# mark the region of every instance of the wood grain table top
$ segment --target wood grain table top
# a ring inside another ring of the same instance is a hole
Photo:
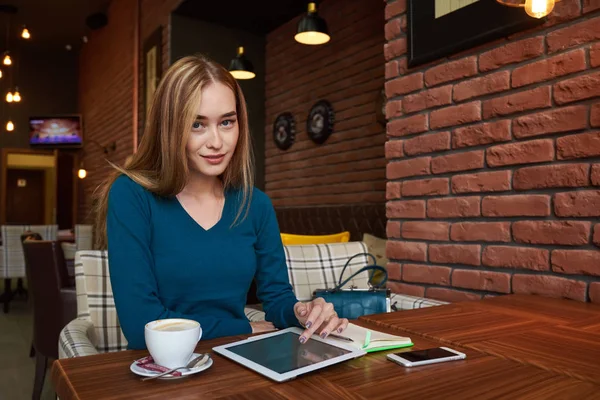
[[[426,309],[363,317],[356,324],[394,334],[408,334],[415,344],[414,348],[401,350],[423,349],[447,344],[467,354],[466,360],[436,364],[414,368],[406,368],[386,360],[387,351],[370,353],[363,357],[323,369],[284,383],[276,383],[230,360],[213,353],[214,365],[206,371],[175,381],[142,381],[128,369],[133,360],[147,355],[147,351],[126,351],[86,357],[58,360],[53,364],[52,379],[59,399],[192,399],[215,398],[248,399],[435,399],[479,399],[496,398],[567,399],[600,398],[600,376],[596,371],[600,365],[600,321],[597,307],[566,301],[548,301],[518,296],[512,301],[491,299],[473,303],[459,303]],[[245,338],[238,336],[199,342],[197,352],[209,352],[215,346]]]

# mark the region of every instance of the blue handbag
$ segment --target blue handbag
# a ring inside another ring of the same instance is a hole
[[[366,315],[389,312],[390,310],[390,289],[385,289],[384,287],[387,281],[387,273],[386,269],[380,266],[376,265],[376,260],[374,256],[368,253],[358,253],[350,258],[346,263],[340,275],[337,286],[332,289],[318,289],[313,292],[313,299],[317,297],[321,297],[327,302],[332,303],[339,318],[356,319],[361,316]],[[351,260],[359,256],[364,255],[373,259],[373,264],[364,267],[342,282],[343,275]],[[346,290],[342,288],[356,276],[364,272],[370,272],[369,277],[369,289],[358,289],[353,287]]]

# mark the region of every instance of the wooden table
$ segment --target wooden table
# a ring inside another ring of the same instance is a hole
[[[364,357],[327,368],[286,383],[276,383],[219,355],[213,354],[214,365],[203,373],[175,381],[142,381],[128,370],[132,361],[147,354],[143,351],[129,351],[55,361],[52,370],[52,379],[60,399],[187,399],[210,398],[263,399],[405,399],[471,399],[502,398],[579,399],[600,398],[600,319],[600,307],[570,301],[528,296],[508,296],[471,303],[457,303],[444,306],[361,318],[357,323],[366,327],[397,334],[409,334],[418,349],[448,345],[467,354],[467,360],[413,368],[404,368],[386,360],[385,355],[389,352],[371,353]],[[239,336],[200,342],[196,351],[206,352],[215,346],[243,338]],[[560,336],[567,333],[570,339]]]

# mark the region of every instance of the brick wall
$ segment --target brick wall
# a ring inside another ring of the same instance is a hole
[[[393,261],[389,266],[394,291],[453,301],[478,299],[488,294],[529,293],[600,303],[600,2],[596,0],[562,0],[545,26],[413,69],[406,68],[406,0],[389,0],[385,10],[386,58],[387,130],[388,140],[385,145],[387,168],[388,255]]]
[[[276,207],[331,205],[359,203],[385,203],[385,159],[384,154],[385,130],[376,120],[375,105],[384,83],[383,32],[384,3],[370,0],[327,0],[320,5],[319,14],[326,19],[332,38],[330,43],[320,46],[299,45],[293,38],[299,17],[280,27],[267,36],[266,53],[266,190]],[[335,111],[334,132],[323,145],[315,145],[306,135],[306,119],[312,105],[321,99],[330,100]],[[285,152],[274,146],[272,128],[276,115],[288,111],[294,115],[296,123],[296,143]]]
[[[104,180],[110,170],[101,148],[89,141],[94,140],[104,145],[117,141],[117,151],[108,156],[108,160],[120,164],[134,151],[134,126],[133,121],[134,105],[134,33],[136,13],[136,0],[112,1],[108,11],[109,25],[99,30],[91,32],[88,43],[82,50],[80,57],[79,96],[79,106],[84,122],[84,161],[89,175],[82,182],[79,200],[79,222],[92,222],[90,213],[92,194],[98,184]],[[168,66],[168,21],[171,12],[182,0],[141,0],[140,28],[141,44],[159,26],[163,25],[163,67]]]

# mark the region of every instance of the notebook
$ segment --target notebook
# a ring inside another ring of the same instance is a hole
[[[346,329],[340,334],[330,334],[328,337],[346,342],[348,345],[362,349],[368,352],[374,352],[413,346],[412,340],[408,337],[397,336],[361,327],[357,325],[350,323]]]

